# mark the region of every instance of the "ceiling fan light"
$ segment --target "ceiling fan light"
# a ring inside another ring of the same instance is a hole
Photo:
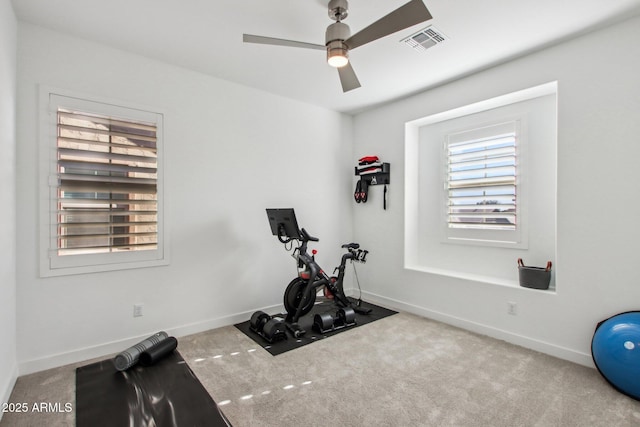
[[[347,65],[349,61],[348,56],[348,49],[340,40],[331,42],[327,46],[327,61],[330,66],[338,68],[342,67]]]
[[[348,64],[348,58],[345,56],[340,55],[336,54],[337,55],[331,56],[328,59],[328,64],[333,67],[338,68],[342,67]]]

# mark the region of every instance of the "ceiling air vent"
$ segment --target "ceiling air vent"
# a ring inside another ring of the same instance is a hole
[[[438,30],[434,26],[430,26],[421,30],[413,35],[402,40],[405,44],[417,50],[422,51],[426,50],[436,45],[445,41],[445,36]]]

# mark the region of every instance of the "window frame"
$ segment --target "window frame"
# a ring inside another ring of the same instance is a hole
[[[442,240],[444,243],[483,246],[524,249],[528,247],[527,215],[528,197],[528,191],[526,179],[527,149],[527,115],[503,115],[489,121],[483,121],[467,126],[454,128],[447,131],[442,146],[443,181],[442,233]],[[449,228],[447,164],[448,160],[447,149],[447,138],[451,135],[468,132],[503,124],[508,122],[514,122],[516,137],[516,144],[515,148],[516,164],[515,186],[516,190],[516,209],[515,213],[517,220],[514,230],[479,229],[467,228]],[[459,117],[463,119],[468,116],[463,115]]]
[[[47,277],[169,265],[169,250],[164,191],[165,186],[164,173],[164,114],[160,109],[137,105],[123,101],[104,98],[41,86],[39,95],[40,161],[40,234],[39,251],[40,277]],[[90,113],[156,123],[157,134],[157,248],[152,250],[58,256],[57,240],[58,164],[57,154],[58,108],[65,108]]]

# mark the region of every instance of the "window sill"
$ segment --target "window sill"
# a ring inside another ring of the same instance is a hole
[[[443,269],[421,266],[409,265],[405,265],[405,269],[408,270],[437,275],[464,280],[515,289],[519,289],[527,291],[538,292],[556,295],[556,288],[553,286],[548,289],[538,289],[523,287],[519,285],[519,281],[506,279],[490,276],[486,276]]]
[[[51,268],[48,264],[41,266],[40,275],[41,278],[87,274],[115,271],[121,270],[136,269],[166,266],[170,264],[168,259],[163,259],[159,260],[140,261],[130,262],[122,262],[110,264],[95,265],[91,265],[71,267]]]

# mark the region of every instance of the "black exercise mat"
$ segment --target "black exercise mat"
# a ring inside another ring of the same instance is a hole
[[[76,427],[153,426],[227,426],[231,425],[179,353],[174,351],[150,367],[135,366],[126,371],[118,372],[110,359],[85,366],[76,369]]]
[[[270,343],[262,337],[250,329],[250,320],[234,325],[237,328],[274,356],[278,355],[314,342],[357,327],[389,316],[398,313],[395,311],[369,303],[363,302],[362,307],[372,309],[371,313],[366,315],[356,313],[356,324],[357,325],[321,334],[312,329],[315,314],[327,312],[335,312],[338,308],[334,302],[323,297],[319,297],[311,312],[300,318],[298,324],[306,331],[305,335],[298,339],[294,338],[287,330],[287,339]]]

